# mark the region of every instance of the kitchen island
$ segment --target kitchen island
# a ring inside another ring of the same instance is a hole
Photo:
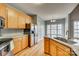
[[[79,40],[76,39],[66,40],[63,41],[62,39],[60,40],[56,38],[54,38],[44,37],[44,52],[52,56],[78,56],[79,54]]]

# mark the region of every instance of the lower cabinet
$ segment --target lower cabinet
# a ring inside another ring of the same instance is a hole
[[[14,45],[13,54],[14,52],[14,54],[20,51],[22,47],[21,42],[22,38],[15,38],[13,39]]]
[[[51,39],[50,41],[50,55],[55,56],[56,56],[56,48],[55,41],[54,43]]]
[[[47,38],[45,38],[44,43],[44,52],[49,54],[49,39]]]
[[[15,54],[19,52],[25,48],[28,47],[28,40],[27,36],[25,36],[18,38],[14,38],[13,41],[14,45],[14,49],[12,50],[13,52],[13,54]]]
[[[70,56],[70,54],[69,53],[65,51],[60,48],[57,48],[57,56]]]
[[[26,36],[24,36],[22,40],[22,49],[26,48],[27,46],[28,48],[28,37]]]
[[[46,36],[44,39],[44,52],[45,52],[52,56],[71,56],[71,48],[67,46],[56,41],[52,39],[47,38]],[[48,44],[48,42],[49,42],[49,43]]]

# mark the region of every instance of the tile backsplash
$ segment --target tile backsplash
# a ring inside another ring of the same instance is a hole
[[[14,36],[19,35],[23,35],[23,30],[21,29],[2,29],[0,30],[1,36]]]

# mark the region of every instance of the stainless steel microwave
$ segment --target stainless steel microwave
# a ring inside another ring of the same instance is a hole
[[[0,28],[2,28],[6,25],[4,25],[4,20],[6,20],[2,17],[0,17]]]

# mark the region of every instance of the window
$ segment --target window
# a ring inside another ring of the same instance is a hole
[[[74,38],[79,38],[79,21],[74,21]]]
[[[62,37],[62,24],[58,24],[58,37]]]
[[[57,24],[51,24],[51,36],[52,38],[57,36]]]
[[[53,38],[54,37],[62,37],[63,36],[62,33],[63,29],[62,31],[62,24],[50,24],[52,25],[47,25],[47,36],[51,37],[50,36]]]

